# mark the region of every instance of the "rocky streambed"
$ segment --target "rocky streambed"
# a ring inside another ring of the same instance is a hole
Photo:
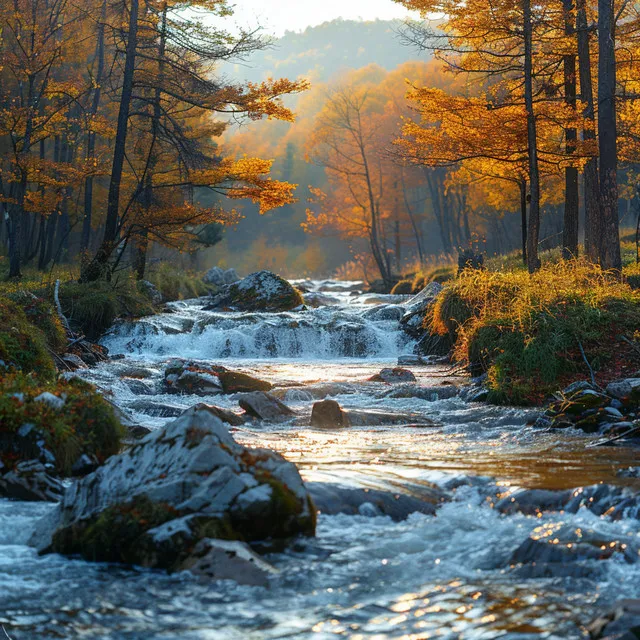
[[[416,357],[411,310],[404,299],[360,294],[360,283],[306,283],[308,306],[287,311],[229,311],[230,300],[174,302],[166,314],[114,327],[103,343],[116,358],[76,373],[100,387],[132,424],[150,432],[129,450],[67,490],[62,504],[0,500],[0,623],[14,640],[45,638],[157,639],[385,638],[557,638],[620,637],[640,621],[636,604],[619,600],[640,598],[640,487],[638,450],[626,443],[602,447],[589,446],[624,432],[630,418],[623,388],[604,393],[585,386],[568,391],[545,417],[539,411],[487,406],[466,378],[452,377],[447,366]],[[154,503],[114,512],[142,492]],[[587,418],[590,434],[576,424]]]

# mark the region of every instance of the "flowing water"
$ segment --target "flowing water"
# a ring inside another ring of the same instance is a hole
[[[196,359],[246,371],[277,384],[282,397],[299,415],[286,424],[237,428],[233,435],[244,444],[274,448],[298,465],[305,479],[419,495],[435,483],[451,498],[432,516],[415,513],[402,522],[364,515],[319,515],[317,537],[267,557],[280,571],[268,588],[239,586],[231,582],[203,583],[186,574],[169,576],[159,572],[87,563],[55,556],[39,557],[26,543],[36,522],[52,505],[0,501],[0,623],[14,640],[49,638],[225,640],[312,639],[482,639],[585,638],[585,624],[603,607],[620,597],[640,597],[640,565],[636,553],[606,555],[543,568],[512,566],[511,553],[531,535],[547,540],[565,526],[580,535],[593,529],[606,543],[624,541],[632,550],[640,542],[637,519],[627,514],[615,520],[594,510],[503,514],[492,507],[497,494],[506,495],[517,488],[566,489],[602,483],[623,485],[636,492],[638,479],[619,477],[617,471],[640,464],[635,450],[625,447],[586,449],[589,438],[576,432],[548,433],[531,427],[535,412],[468,402],[458,396],[438,400],[444,387],[464,384],[464,380],[448,377],[443,367],[415,367],[419,391],[364,381],[413,349],[413,342],[399,329],[397,299],[358,294],[354,283],[313,283],[333,305],[302,312],[279,314],[207,313],[199,300],[171,304],[172,313],[116,326],[104,341],[111,353],[125,356],[82,373],[106,392],[136,422],[156,429],[203,398],[163,394],[160,382],[165,363],[175,357]],[[313,400],[333,396],[344,408],[428,417],[430,426],[378,426],[326,431],[306,427]],[[207,399],[223,407],[238,408],[233,395]]]

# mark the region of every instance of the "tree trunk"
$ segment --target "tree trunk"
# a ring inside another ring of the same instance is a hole
[[[526,267],[528,263],[527,260],[527,180],[519,180],[520,198],[521,220],[521,242],[523,263]]]
[[[101,97],[101,85],[103,80],[105,61],[105,30],[107,2],[103,0],[100,22],[97,27],[97,38],[95,58],[96,62],[95,88],[90,109],[88,115],[91,120],[97,115]],[[90,175],[85,178],[84,197],[84,214],[80,250],[84,253],[88,252],[91,232],[92,217],[93,187],[94,177]],[[90,130],[87,135],[87,151],[85,155],[90,164],[95,158],[96,135],[94,131]]]
[[[565,259],[578,257],[579,218],[579,190],[578,169],[574,167],[565,167],[565,200],[564,211],[563,244],[562,254]],[[571,53],[564,56],[563,62],[565,102],[575,115],[577,106],[576,95],[576,55]],[[575,33],[575,27],[573,0],[563,0],[563,6],[565,26],[565,34],[570,37]],[[565,153],[570,157],[576,153],[577,133],[576,127],[567,127],[565,131]]]
[[[524,34],[524,77],[525,103],[527,118],[528,152],[530,183],[530,203],[527,246],[527,266],[531,273],[540,268],[540,261],[538,255],[538,248],[540,224],[540,189],[537,142],[537,126],[533,100],[533,59],[532,42],[533,30],[531,6],[531,0],[523,0]]]
[[[602,227],[600,253],[600,263],[604,269],[622,270],[619,234],[617,163],[616,83],[615,32],[613,0],[599,0],[598,40],[599,44],[598,77],[598,121],[599,143],[600,188],[602,215]]]
[[[128,34],[122,90],[120,100],[111,176],[107,204],[107,209],[104,236],[101,245],[92,261],[86,267],[80,281],[88,282],[100,279],[107,270],[107,265],[116,246],[118,237],[120,193],[125,155],[129,115],[132,96],[137,47],[138,27],[138,0],[131,0]]]
[[[583,141],[593,141],[594,146],[596,141],[595,124],[595,115],[590,48],[590,40],[585,0],[576,0],[576,18],[579,68],[581,95],[581,101],[584,105],[583,116],[590,124],[583,130]],[[586,163],[583,172],[583,179],[585,214],[585,254],[592,262],[598,262],[600,258],[601,219],[599,181],[597,158],[594,154]]]

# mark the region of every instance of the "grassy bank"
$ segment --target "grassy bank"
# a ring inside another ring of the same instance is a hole
[[[582,261],[558,261],[546,265],[533,276],[520,269],[508,271],[466,271],[455,280],[448,283],[424,323],[433,333],[451,338],[455,359],[468,363],[473,374],[487,373],[491,401],[535,405],[551,394],[575,379],[590,379],[591,371],[600,385],[616,378],[633,375],[640,367],[640,294],[627,283],[602,272],[599,268]]]
[[[78,284],[75,270],[59,269],[46,275],[33,271],[18,281],[0,281],[0,475],[10,471],[20,462],[34,460],[47,464],[52,473],[62,476],[71,474],[75,464],[83,455],[98,463],[119,451],[124,431],[111,406],[95,388],[77,378],[61,379],[55,366],[69,350],[73,351],[54,303],[55,280],[60,280],[59,296],[61,307],[73,330],[90,339],[97,339],[120,317],[134,318],[152,314],[162,307],[156,291],[137,282],[126,272],[109,282]],[[161,266],[150,274],[150,280],[165,301],[205,295],[207,288],[199,277],[169,266]]]

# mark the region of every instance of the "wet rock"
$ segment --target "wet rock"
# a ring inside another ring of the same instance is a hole
[[[212,539],[203,539],[196,546],[187,559],[183,561],[177,570],[186,570],[199,577],[209,580],[233,580],[239,584],[266,587],[269,583],[270,578],[279,574],[278,570],[254,553],[248,545],[242,542]]]
[[[123,380],[131,392],[135,395],[145,396],[149,396],[154,395],[156,391],[153,385],[136,378],[124,378]]]
[[[44,464],[37,460],[18,462],[12,470],[3,473],[2,463],[0,461],[0,496],[21,501],[43,501],[56,502],[60,501],[64,493],[64,485],[57,479],[49,474]]]
[[[253,392],[238,395],[238,401],[239,405],[250,417],[269,422],[285,420],[293,416],[294,412],[282,402],[269,393],[263,392]]]
[[[416,382],[416,377],[410,370],[399,367],[394,368],[387,368],[382,370],[377,374],[368,379],[369,381],[376,382],[383,382],[393,384],[411,382]]]
[[[144,399],[133,401],[129,406],[129,408],[135,411],[152,417],[171,418],[176,418],[180,416],[184,413],[185,409],[183,406],[176,405]]]
[[[62,359],[67,367],[72,371],[75,371],[79,369],[85,369],[88,367],[85,363],[78,355],[71,353],[67,353],[62,356]]]
[[[100,466],[100,462],[94,455],[82,454],[73,465],[71,469],[71,475],[75,477],[81,477],[93,472]]]
[[[240,279],[235,269],[231,269],[225,270],[219,267],[212,267],[203,277],[203,281],[207,284],[214,285],[220,287],[232,284],[236,282]]]
[[[281,388],[272,390],[272,395],[282,400],[293,401],[307,401],[315,399],[320,400],[331,396],[346,395],[358,393],[362,387],[351,383],[330,382],[328,383],[320,383],[290,388]]]
[[[408,383],[410,384],[399,384],[379,395],[377,397],[398,398],[418,398],[424,400],[435,402],[435,401],[449,399],[460,395],[461,389],[453,384],[444,384],[436,386],[424,386]]]
[[[339,299],[319,292],[312,292],[304,294],[304,301],[305,305],[309,307],[316,308],[327,306],[334,306],[340,304]]]
[[[351,410],[346,412],[348,418],[351,425],[359,427],[380,426],[397,426],[401,425],[422,426],[435,426],[433,422],[429,419],[420,414],[406,413],[397,413],[378,411],[361,411]]]
[[[425,335],[425,330],[423,327],[424,318],[428,308],[432,305],[443,288],[442,284],[435,282],[431,282],[422,291],[405,302],[403,304],[405,312],[400,322],[404,330],[413,337],[420,338]]]
[[[425,358],[419,355],[414,354],[412,355],[403,355],[398,358],[398,367],[415,366],[425,366],[429,364],[429,361]]]
[[[622,599],[617,602],[608,610],[597,616],[587,627],[591,640],[638,640],[640,637],[640,599]]]
[[[591,383],[587,381],[576,381],[565,388],[562,393],[565,395],[571,395],[577,392],[582,391],[588,390],[593,391],[597,391],[595,387]]]
[[[565,575],[561,566],[567,563],[589,560],[602,560],[617,556],[630,564],[636,563],[638,559],[638,545],[629,538],[612,538],[610,534],[601,533],[593,529],[577,528],[573,525],[549,525],[536,528],[529,538],[522,543],[513,553],[509,562],[510,565],[526,564],[547,565],[554,565],[554,575],[561,576]]]
[[[228,285],[219,293],[212,298],[211,303],[204,309],[208,310],[225,309],[232,309],[240,311],[266,311],[277,312],[293,310],[304,303],[301,293],[288,282],[279,276],[268,271],[259,271],[248,276],[235,284]]]
[[[229,370],[225,367],[217,365],[208,365],[196,362],[174,360],[168,364],[164,376],[164,383],[168,393],[185,393],[203,396],[258,391],[269,391],[273,387],[270,383],[241,372]]]
[[[351,426],[348,415],[344,412],[337,401],[333,400],[325,400],[320,402],[316,402],[313,406],[311,418],[311,426],[317,428],[338,428]]]
[[[561,491],[557,491],[537,489],[523,489],[515,492],[501,499],[495,504],[495,508],[502,513],[509,514],[518,513],[522,513],[526,515],[536,515],[541,512],[562,510],[571,499],[573,495],[573,490]]]
[[[400,321],[406,313],[406,309],[399,305],[383,305],[381,306],[366,310],[362,315],[363,318],[374,321]]]
[[[640,378],[631,378],[627,379],[624,379],[612,382],[606,388],[606,393],[611,396],[619,400],[624,400],[632,396],[636,396],[637,395],[640,400]]]
[[[140,291],[149,298],[153,305],[159,305],[164,302],[164,298],[160,292],[154,284],[146,280],[139,280],[137,285]]]
[[[152,433],[152,430],[147,427],[140,425],[136,425],[129,428],[128,427],[127,432],[130,438],[137,440],[144,438],[148,434]]]
[[[219,419],[224,423],[234,426],[240,426],[245,423],[245,419],[241,416],[234,412],[214,405],[210,405],[201,403],[193,407],[188,411],[200,411],[202,410],[207,411]]]
[[[248,449],[236,443],[222,422],[208,410],[194,408],[162,429],[152,433],[123,453],[112,457],[95,472],[70,486],[59,506],[39,523],[31,542],[42,551],[81,556],[87,560],[113,562],[179,570],[188,562],[197,543],[207,538],[240,539],[250,542],[267,539],[282,540],[298,535],[313,535],[315,530],[315,512],[309,495],[295,466],[276,453],[265,449]]]
[[[429,489],[425,488],[423,496],[417,497],[380,490],[373,489],[346,487],[338,484],[319,482],[311,482],[306,485],[319,512],[326,515],[346,514],[351,515],[362,515],[370,517],[387,516],[396,521],[403,521],[413,513],[420,513],[428,515],[434,515],[439,504],[446,500],[446,495],[435,487]]]

